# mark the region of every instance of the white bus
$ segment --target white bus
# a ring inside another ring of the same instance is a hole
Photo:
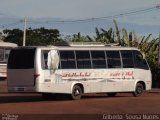
[[[1,42],[0,40],[0,79],[5,79],[6,78],[7,64],[8,57],[11,49],[18,46],[17,45],[17,44],[6,42]]]
[[[144,57],[138,49],[129,47],[118,47],[94,46],[79,45],[79,46],[39,47],[19,47],[12,49],[9,57],[8,64],[8,70],[7,74],[8,84],[8,92],[38,92],[45,96],[46,95],[51,93],[62,94],[66,94],[70,95],[72,99],[80,99],[84,93],[106,93],[110,96],[115,96],[117,92],[131,92],[135,96],[140,96],[144,90],[150,90],[152,82],[151,73],[150,69]]]

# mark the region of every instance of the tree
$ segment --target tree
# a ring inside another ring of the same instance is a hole
[[[29,28],[27,31],[27,36],[26,41],[27,45],[43,45],[41,46],[46,45],[54,45],[55,43],[60,41],[59,37],[60,37],[59,31],[56,29],[46,29],[42,27],[42,28],[37,29],[33,29]]]
[[[116,19],[115,21],[115,19],[113,20],[116,30],[117,39],[119,44],[120,46],[121,44],[120,32],[118,26]]]
[[[1,31],[0,33],[0,41],[3,41],[4,39],[3,33]]]
[[[122,30],[123,34],[123,38],[121,42],[121,45],[124,46],[129,46],[130,45],[129,40],[129,36],[127,31],[124,27]]]
[[[114,37],[114,33],[112,28],[111,28],[108,30],[106,30],[102,28],[100,28],[100,31],[96,26],[95,32],[96,30],[96,36],[94,36],[95,41],[94,39],[94,41],[101,42],[105,44],[114,43],[115,43]]]
[[[92,38],[88,36],[82,36],[80,32],[76,33],[78,34],[73,34],[73,36],[70,36],[72,37],[68,39],[72,42],[93,42]]]
[[[33,46],[31,45],[38,46],[53,45],[57,42],[60,41],[59,37],[60,35],[58,30],[56,29],[45,29],[43,26],[42,28],[34,29],[30,29],[32,28],[27,29],[26,36],[26,45],[30,45]],[[5,41],[12,42],[18,44],[20,46],[22,46],[23,40],[23,31],[19,29],[15,29],[11,30],[4,30],[3,33],[7,35],[6,36],[4,40]]]
[[[7,29],[5,30],[3,30],[3,32],[6,36],[4,39],[5,42],[10,42],[18,44],[20,47],[22,45],[23,39],[23,31],[19,29],[15,29],[11,30]]]

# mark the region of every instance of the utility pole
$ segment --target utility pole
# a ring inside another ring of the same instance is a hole
[[[24,26],[23,39],[23,46],[25,46],[26,42],[26,16],[24,19]]]
[[[159,32],[159,36],[158,49],[158,66],[160,69],[160,34]],[[160,4],[157,4],[156,8],[159,9],[160,9]]]
[[[159,32],[159,37],[158,50],[158,65],[160,68],[160,34]]]

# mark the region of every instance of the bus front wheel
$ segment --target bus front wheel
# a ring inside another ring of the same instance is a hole
[[[133,93],[133,96],[136,97],[137,97],[143,94],[144,90],[144,88],[142,84],[141,83],[137,83],[135,90]]]
[[[75,85],[72,90],[71,98],[74,100],[76,100],[81,99],[82,95],[82,88],[80,86],[76,85]]]

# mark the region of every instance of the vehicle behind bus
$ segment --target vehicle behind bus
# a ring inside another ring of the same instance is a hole
[[[89,47],[83,46],[77,47],[73,47],[66,47],[19,47],[12,49],[9,57],[7,70],[8,86],[8,92],[37,92],[41,93],[45,96],[50,93],[63,94],[71,95],[69,96],[73,99],[80,99],[84,93],[106,93],[110,96],[115,96],[119,92],[131,92],[135,96],[140,96],[144,90],[150,90],[152,82],[151,79],[151,72],[146,60],[139,50],[135,48],[117,47],[97,47],[99,46]]]
[[[17,47],[17,45],[13,43],[5,42],[0,42],[0,80],[5,80],[7,75],[6,72],[7,74],[7,63],[9,54],[11,49],[15,47]]]

